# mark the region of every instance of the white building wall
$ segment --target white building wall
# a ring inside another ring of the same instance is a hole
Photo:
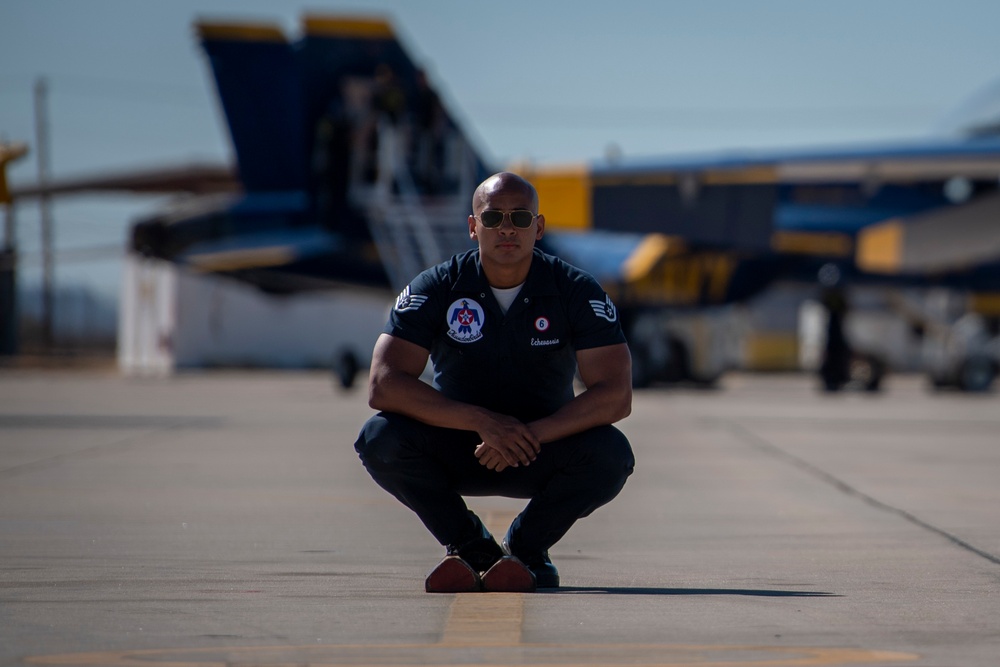
[[[372,348],[386,321],[393,298],[388,293],[347,289],[318,293],[275,296],[234,280],[191,272],[165,262],[132,257],[126,263],[119,342],[119,362],[122,371],[129,374],[164,374],[176,369],[218,367],[301,368],[329,367],[334,355],[349,349],[364,367],[370,362]]]

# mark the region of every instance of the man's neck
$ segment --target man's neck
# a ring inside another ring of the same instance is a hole
[[[494,288],[501,289],[507,289],[518,286],[525,282],[530,271],[530,261],[523,266],[518,265],[514,266],[490,266],[487,262],[483,262],[483,272],[489,285]]]

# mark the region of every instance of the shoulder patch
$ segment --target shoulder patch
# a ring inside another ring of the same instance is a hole
[[[601,318],[609,322],[615,322],[617,319],[617,312],[616,308],[612,302],[610,296],[606,295],[605,301],[595,300],[590,300],[589,302],[596,316]]]
[[[395,303],[395,310],[402,312],[416,310],[428,299],[427,295],[411,294],[409,284],[398,296]]]

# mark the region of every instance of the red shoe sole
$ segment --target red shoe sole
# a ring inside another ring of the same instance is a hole
[[[460,557],[452,555],[444,558],[427,576],[425,582],[425,591],[431,593],[449,593],[472,592],[480,590],[481,585],[478,573]]]
[[[488,570],[482,577],[483,590],[490,592],[519,592],[524,593],[536,591],[535,578],[531,571],[518,559],[509,556],[501,559]]]

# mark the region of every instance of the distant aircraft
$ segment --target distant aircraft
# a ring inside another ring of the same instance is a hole
[[[834,293],[851,284],[881,284],[897,286],[942,286],[979,292],[1000,292],[1000,136],[991,136],[823,150],[731,153],[690,158],[622,160],[613,165],[595,164],[584,169],[550,170],[529,174],[544,201],[550,228],[574,227],[585,233],[574,236],[552,235],[548,240],[557,253],[595,273],[618,300],[635,310],[722,303],[749,298],[778,279],[811,282],[824,290],[824,298],[843,303]],[[952,377],[955,382],[968,388],[988,386],[997,370],[996,354],[975,361],[975,378]],[[839,375],[831,369],[827,386],[833,390],[846,381],[844,357]],[[980,300],[994,324],[1000,311],[991,299]]]
[[[566,168],[521,170],[539,189],[548,226],[542,246],[593,273],[616,300],[636,355],[637,385],[670,376],[712,381],[716,372],[696,373],[687,350],[664,348],[661,313],[746,301],[780,279],[806,281],[833,292],[848,284],[933,285],[1000,294],[1000,138],[995,121],[982,123],[968,137],[833,149],[732,153],[667,159],[627,159]],[[248,282],[274,294],[352,285],[399,290],[415,272],[472,244],[463,229],[473,186],[495,169],[478,153],[417,65],[406,54],[388,22],[380,18],[305,16],[301,37],[290,42],[279,28],[264,24],[203,22],[196,27],[213,72],[237,157],[239,192],[196,198],[139,221],[132,229],[131,248],[134,252]],[[997,371],[996,358],[986,361],[990,384]],[[1000,308],[983,312],[995,322]]]

